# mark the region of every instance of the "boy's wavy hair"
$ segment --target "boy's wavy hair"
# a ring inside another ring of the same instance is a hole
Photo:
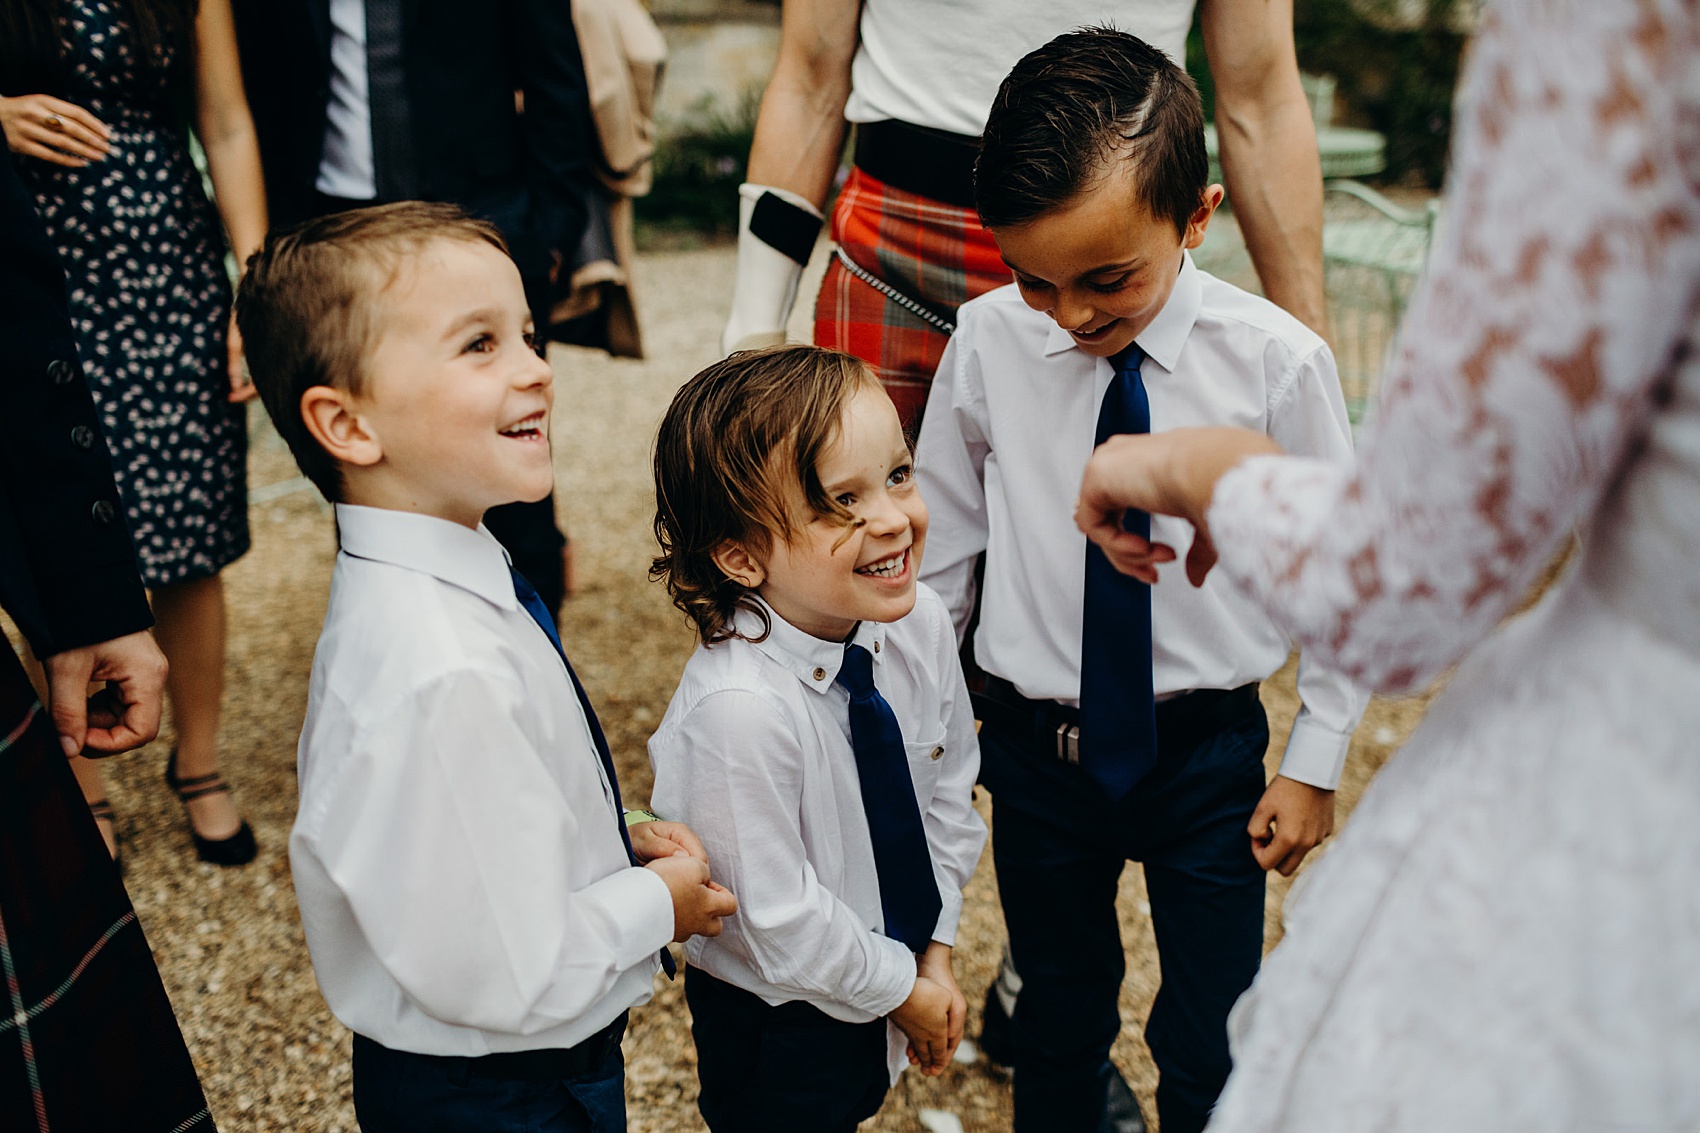
[[[677,392],[659,428],[653,459],[657,507],[653,528],[661,551],[651,564],[650,579],[663,581],[674,604],[692,620],[705,645],[740,636],[733,623],[740,606],[758,614],[764,624],[758,641],[772,628],[766,612],[748,589],[726,576],[712,558],[716,550],[731,542],[762,556],[771,551],[774,539],[792,541],[810,517],[797,514],[790,501],[797,486],[815,515],[836,517],[850,527],[855,522],[848,510],[826,495],[817,470],[817,460],[838,435],[845,404],[860,385],[878,385],[867,365],[849,354],[805,345],[789,345],[736,353],[696,374]]]
[[[1191,78],[1161,51],[1130,34],[1108,27],[1089,27],[1059,36],[1021,59],[1001,84],[991,108],[975,168],[975,200],[980,219],[987,228],[1018,227],[1067,202],[1102,177],[1117,159],[1134,163],[1138,201],[1155,217],[1171,221],[1183,234],[1209,183],[1201,97]]]

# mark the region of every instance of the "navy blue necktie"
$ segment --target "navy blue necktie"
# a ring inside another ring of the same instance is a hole
[[[531,583],[516,569],[509,566],[516,596],[525,610],[545,632],[564,664],[582,709],[612,793],[622,841],[629,860],[635,866],[640,864],[633,849],[623,815],[623,809],[618,780],[607,741],[589,699],[565,654],[563,646],[549,610]],[[663,948],[660,953],[662,965],[670,979],[676,975],[676,965],[668,949]]]
[[[886,936],[900,941],[915,952],[923,952],[930,944],[942,907],[900,727],[892,709],[874,685],[872,656],[866,648],[848,644],[836,681],[849,691],[849,721],[860,786],[873,848]]]
[[[1155,765],[1157,750],[1153,683],[1151,590],[1148,585],[1117,571],[1096,544],[1088,542],[1086,551],[1081,670],[1079,751],[1081,769],[1113,799],[1123,798]],[[1145,353],[1135,344],[1112,362],[1117,370],[1100,406],[1095,445],[1118,433],[1142,434],[1150,432],[1149,403],[1139,370]],[[1149,539],[1151,517],[1145,512],[1128,510],[1122,524],[1129,531]]]

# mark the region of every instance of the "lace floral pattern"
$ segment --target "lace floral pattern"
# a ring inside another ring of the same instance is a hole
[[[1224,565],[1312,652],[1375,688],[1407,690],[1470,652],[1407,746],[1382,769],[1336,843],[1288,895],[1285,938],[1234,1012],[1234,1072],[1211,1121],[1211,1133],[1478,1133],[1700,1129],[1700,886],[1700,758],[1700,356],[1692,348],[1700,273],[1700,52],[1692,3],[1507,0],[1487,17],[1461,91],[1449,223],[1390,365],[1383,407],[1354,470],[1277,457],[1249,461],[1220,482],[1210,519]],[[1493,630],[1569,532],[1585,533],[1580,561],[1530,614]]]
[[[1700,275],[1700,55],[1693,6],[1674,2],[1604,3],[1510,0],[1486,15],[1461,91],[1448,219],[1387,371],[1381,405],[1354,471],[1282,457],[1248,460],[1219,482],[1209,520],[1226,569],[1260,598],[1303,648],[1372,688],[1397,692],[1421,686],[1485,636],[1519,599],[1568,534],[1589,516],[1633,448],[1687,343]]]

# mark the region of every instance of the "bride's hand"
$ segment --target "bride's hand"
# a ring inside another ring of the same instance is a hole
[[[1148,583],[1156,583],[1158,565],[1176,560],[1174,548],[1131,534],[1122,528],[1122,513],[1129,509],[1180,517],[1192,523],[1197,533],[1187,556],[1187,575],[1194,586],[1201,586],[1217,557],[1205,519],[1219,477],[1248,455],[1279,454],[1282,450],[1263,433],[1235,428],[1176,429],[1152,435],[1115,435],[1096,450],[1088,464],[1075,514],[1076,523],[1119,570]]]

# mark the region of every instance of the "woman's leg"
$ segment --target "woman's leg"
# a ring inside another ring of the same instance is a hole
[[[183,781],[218,772],[218,734],[224,678],[226,618],[222,578],[216,575],[154,589],[152,596],[156,622],[155,635],[170,664],[167,687],[173,714],[177,744],[176,773]],[[203,795],[186,803],[193,829],[204,839],[225,839],[236,833],[243,822],[231,794],[222,792]]]

